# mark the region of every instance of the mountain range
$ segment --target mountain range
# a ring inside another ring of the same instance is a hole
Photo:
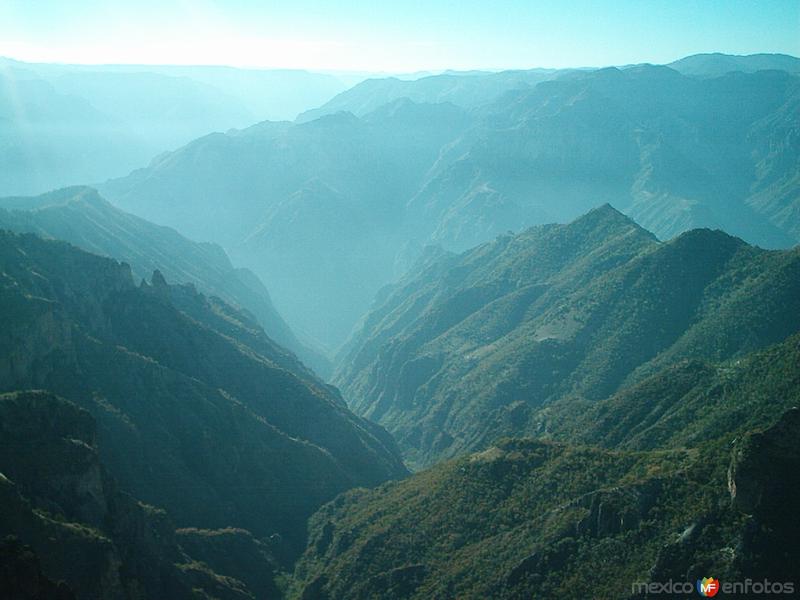
[[[631,68],[529,74],[550,79],[494,95],[496,75],[441,75],[443,87],[469,80],[487,88],[488,104],[457,106],[457,93],[440,103],[437,93],[416,95],[426,103],[395,96],[433,85],[425,80],[383,83],[367,81],[336,101],[337,108],[351,109],[302,123],[262,123],[244,130],[208,136],[155,160],[149,167],[100,186],[105,196],[126,210],[197,237],[220,243],[235,259],[268,281],[277,307],[294,329],[333,349],[342,344],[378,290],[404,272],[427,244],[441,244],[446,250],[464,250],[507,231],[550,222],[566,222],[607,201],[665,240],[697,227],[719,228],[765,248],[786,248],[798,242],[796,107],[800,94],[800,79],[790,72],[774,70],[703,77],[683,75],[670,67],[646,65]],[[308,279],[326,281],[320,288],[309,290]],[[361,86],[369,98],[356,97]]]
[[[800,58],[784,54],[765,53],[746,55],[734,55],[719,53],[706,53],[688,56],[668,64],[668,66],[686,75],[705,77],[716,77],[732,72],[738,72],[751,73],[762,70],[778,70],[785,71],[795,74],[800,74]]]
[[[754,598],[752,582],[778,582],[777,593],[791,594],[797,591],[793,566],[800,557],[796,540],[800,525],[794,506],[800,489],[800,422],[798,369],[800,338],[796,335],[785,342],[733,364],[716,367],[718,374],[709,378],[697,373],[675,379],[676,372],[664,372],[661,385],[641,385],[620,398],[598,404],[594,413],[572,424],[569,432],[580,434],[569,443],[527,439],[500,439],[482,451],[436,465],[405,480],[374,489],[350,491],[317,512],[311,520],[309,546],[295,569],[294,597],[310,600],[380,598],[465,598],[588,597],[641,599],[672,596],[663,586],[673,582],[686,597],[695,593],[697,581],[710,576],[733,587],[726,597]],[[587,439],[602,441],[606,447],[579,445]],[[691,393],[683,384],[692,379]]]
[[[239,131],[208,136],[158,160],[149,168],[133,172],[129,177],[101,185],[102,194],[118,206],[152,221],[171,225],[193,238],[220,242],[238,263],[250,268],[268,283],[276,306],[295,331],[307,334],[329,347],[341,342],[367,307],[378,285],[392,280],[397,252],[403,241],[398,235],[398,224],[403,218],[405,204],[428,168],[437,159],[440,147],[468,126],[467,113],[451,104],[421,105],[402,99],[361,119],[344,113],[301,124],[267,122]]]
[[[690,597],[714,580],[725,597],[796,596],[800,553],[800,319],[800,60],[787,55],[694,55],[664,66],[640,64],[600,69],[442,72],[370,79],[344,90],[364,76],[188,67],[34,65],[0,59],[0,192],[18,194],[0,199],[0,598],[33,600],[264,599],[273,600],[607,598]],[[53,183],[105,178],[148,147],[203,135],[124,177],[32,195]],[[294,121],[253,121],[322,96]],[[235,128],[209,134],[209,125],[240,119]]]
[[[800,470],[800,336],[797,249],[768,252],[719,231],[693,230],[664,243],[607,204],[567,225],[538,226],[456,255],[431,246],[398,284],[385,290],[338,364],[354,366],[348,396],[354,408],[386,423],[415,467],[438,463],[408,477],[390,434],[348,410],[342,397],[270,340],[249,316],[189,285],[169,285],[158,271],[137,287],[127,265],[31,234],[0,233],[2,338],[0,342],[0,456],[1,534],[0,591],[36,590],[41,598],[370,598],[584,596],[649,598],[648,584],[694,581],[711,573],[724,581],[767,579],[793,585],[787,566],[798,561],[797,474]]]

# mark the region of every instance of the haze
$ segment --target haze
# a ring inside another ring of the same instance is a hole
[[[630,0],[562,4],[517,0],[496,4],[474,0],[422,2],[328,2],[312,0],[284,3],[237,0],[232,2],[144,0],[140,2],[85,0],[76,2],[11,0],[0,3],[0,55],[27,61],[98,64],[199,64],[273,68],[389,72],[452,69],[493,69],[590,66],[646,62],[665,63],[690,54],[709,52],[744,54],[760,52],[800,54],[800,3],[790,0],[759,3],[742,1],[708,2],[669,1],[641,2]]]

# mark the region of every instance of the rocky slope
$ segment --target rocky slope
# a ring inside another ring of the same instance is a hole
[[[135,286],[128,265],[84,252],[66,244],[2,232],[0,236],[0,391],[37,388],[50,390],[88,410],[97,421],[99,457],[124,489],[143,501],[164,508],[179,526],[209,528],[242,527],[262,539],[278,533],[280,552],[289,557],[303,544],[306,517],[325,501],[354,485],[373,485],[406,472],[390,438],[381,428],[351,414],[336,390],[306,371],[296,369],[296,359],[276,347],[250,318],[218,300],[208,299],[190,286],[169,286],[157,271],[150,282]]]
[[[706,79],[685,76],[669,68],[648,65],[625,69],[609,68],[543,82],[531,90],[511,91],[483,110],[483,122],[446,151],[408,206],[411,231],[457,249],[465,249],[507,230],[538,223],[566,222],[602,202],[612,203],[663,240],[695,227],[715,227],[765,247],[788,247],[799,240],[776,213],[795,210],[797,153],[793,146],[796,119],[792,118],[800,89],[800,78],[783,71],[738,72]],[[767,188],[784,190],[783,195],[765,193],[782,208],[765,209],[757,200]]]
[[[428,465],[444,457],[483,447],[501,435],[528,435],[545,427],[538,410],[557,401],[570,403],[598,401],[683,359],[727,360],[780,341],[800,329],[800,250],[766,252],[718,231],[693,230],[663,244],[610,206],[601,207],[567,225],[535,227],[515,236],[507,235],[462,254],[433,257],[381,297],[341,356],[336,378],[355,411],[385,425],[395,436],[409,459],[417,466]]]

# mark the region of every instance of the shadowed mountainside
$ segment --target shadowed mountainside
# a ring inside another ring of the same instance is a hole
[[[320,504],[355,485],[373,485],[406,472],[389,435],[378,426],[352,415],[337,392],[304,369],[296,371],[297,359],[276,346],[251,319],[217,299],[204,297],[191,286],[169,286],[157,271],[150,282],[135,286],[128,265],[81,251],[64,243],[2,232],[0,236],[0,380],[3,391],[37,388],[54,392],[88,410],[97,422],[98,450],[102,461],[124,489],[142,501],[164,508],[180,527],[242,527],[261,539],[276,533],[283,539],[281,553],[289,558],[303,543],[306,519]]]
[[[234,268],[223,249],[215,244],[192,242],[171,228],[158,226],[113,207],[92,188],[76,187],[62,189],[35,197],[0,198],[0,227],[20,233],[34,233],[42,237],[67,241],[87,251],[111,257],[130,264],[134,278],[139,280],[149,277],[154,270],[159,270],[170,282],[194,284],[201,292],[218,297],[238,308],[249,311],[274,341],[292,351],[322,376],[327,377],[330,371],[329,361],[319,353],[300,343],[274,307],[268,292],[257,276],[247,269]]]

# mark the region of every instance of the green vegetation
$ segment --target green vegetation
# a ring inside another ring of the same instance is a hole
[[[386,426],[395,436],[413,466],[426,466],[442,458],[483,448],[501,436],[542,435],[557,427],[581,432],[585,408],[686,360],[734,361],[752,351],[778,342],[800,329],[800,257],[798,250],[763,251],[719,231],[693,230],[663,244],[610,206],[604,206],[567,225],[536,227],[515,236],[505,236],[460,255],[444,255],[415,270],[384,295],[340,357],[335,379],[356,411]],[[664,375],[663,387],[671,387],[671,375]],[[624,423],[639,423],[633,416]]]
[[[626,442],[608,435],[608,424],[627,419],[630,407],[658,407],[673,402],[673,389],[641,386],[626,392],[624,406],[619,400],[602,403],[563,436],[605,441],[616,448],[635,445],[657,448],[648,450],[604,449],[533,440],[502,440],[482,452],[436,465],[403,481],[368,490],[352,490],[321,509],[312,519],[309,546],[296,568],[295,596],[308,600],[363,598],[526,598],[530,597],[607,598],[631,597],[633,582],[692,581],[711,574],[723,581],[744,581],[746,577],[792,582],[800,553],[796,541],[800,526],[795,510],[800,459],[800,410],[781,411],[788,398],[799,399],[800,382],[797,378],[798,338],[742,361],[739,377],[744,387],[762,380],[756,397],[752,387],[736,398],[724,397],[732,406],[710,402],[707,412],[720,417],[718,423],[673,422],[674,444],[658,438],[651,445],[634,430]],[[694,384],[693,395],[720,396],[716,380]],[[748,417],[731,426],[739,409],[748,412]],[[767,431],[753,435],[744,431],[753,427]],[[691,447],[681,446],[684,436],[693,442]],[[625,430],[624,422],[612,432]]]

